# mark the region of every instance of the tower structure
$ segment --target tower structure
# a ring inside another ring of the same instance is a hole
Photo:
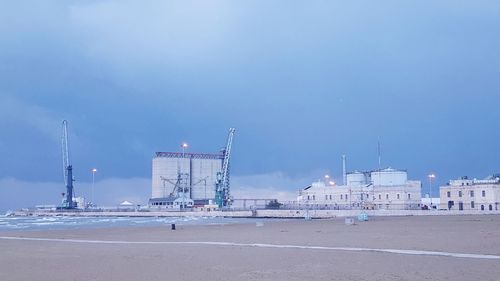
[[[67,120],[62,120],[62,156],[64,181],[66,188],[66,196],[64,204],[63,202],[63,207],[68,209],[72,209],[76,207],[73,201],[73,181],[74,181],[72,173],[73,170],[70,161],[69,155],[68,132],[68,124]]]

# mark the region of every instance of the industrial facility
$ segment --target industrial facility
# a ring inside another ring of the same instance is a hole
[[[152,196],[149,202],[149,207],[155,209],[175,210],[188,209],[198,206],[215,205],[221,208],[230,206],[232,199],[230,195],[229,170],[232,142],[234,135],[235,129],[231,127],[225,148],[218,153],[214,154],[200,153],[188,153],[184,151],[188,144],[182,144],[182,152],[156,152],[152,161]]]
[[[309,186],[299,191],[298,202],[305,205],[319,208],[338,209],[368,209],[415,210],[421,208],[421,181],[416,181],[408,180],[408,176],[407,171],[389,168],[370,171],[356,171],[349,173],[344,172],[342,185],[338,185],[327,177],[323,180],[313,183]]]

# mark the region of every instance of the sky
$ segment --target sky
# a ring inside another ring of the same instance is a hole
[[[125,200],[146,204],[151,192],[151,159],[155,151],[180,151],[181,142],[188,142],[190,152],[218,152],[225,144],[229,127],[236,127],[231,167],[233,195],[248,196],[255,194],[293,199],[297,190],[327,173],[341,181],[341,155],[346,155],[348,171],[378,169],[378,145],[380,141],[382,166],[407,169],[411,179],[422,180],[424,193],[428,190],[427,174],[436,173],[435,186],[464,175],[481,178],[500,171],[500,113],[498,106],[500,99],[500,7],[499,1],[395,1],[123,1],[1,1],[0,9],[0,211],[43,203],[58,203],[64,190],[60,144],[62,119],[69,121],[71,161],[74,167],[76,193],[88,196],[91,188],[92,168],[96,168],[96,203],[112,205]]]

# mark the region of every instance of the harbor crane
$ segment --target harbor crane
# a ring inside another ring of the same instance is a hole
[[[67,120],[62,120],[62,153],[64,182],[66,187],[66,198],[63,204],[63,208],[69,209],[73,209],[76,207],[73,201],[73,181],[74,181],[72,173],[72,166],[70,162],[69,152],[68,135],[68,124]]]
[[[229,176],[230,178],[229,169],[230,161],[232,144],[235,131],[235,128],[230,128],[228,137],[225,149],[223,151],[223,158],[222,171],[217,174],[216,190],[215,199],[216,203],[220,208],[227,207],[231,205],[230,186]]]

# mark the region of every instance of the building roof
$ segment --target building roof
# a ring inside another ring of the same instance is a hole
[[[351,172],[347,172],[348,175],[357,174],[370,174],[376,172],[407,172],[407,170],[403,169],[397,169],[389,167],[385,168],[376,169],[368,171],[363,171],[355,170]]]
[[[120,203],[120,206],[133,206],[133,203],[132,203],[128,201],[122,201],[124,202]]]
[[[156,152],[154,157],[157,158],[163,157],[168,158],[181,158],[202,159],[224,159],[224,155],[223,153],[217,154],[197,153],[192,153],[172,152]]]

